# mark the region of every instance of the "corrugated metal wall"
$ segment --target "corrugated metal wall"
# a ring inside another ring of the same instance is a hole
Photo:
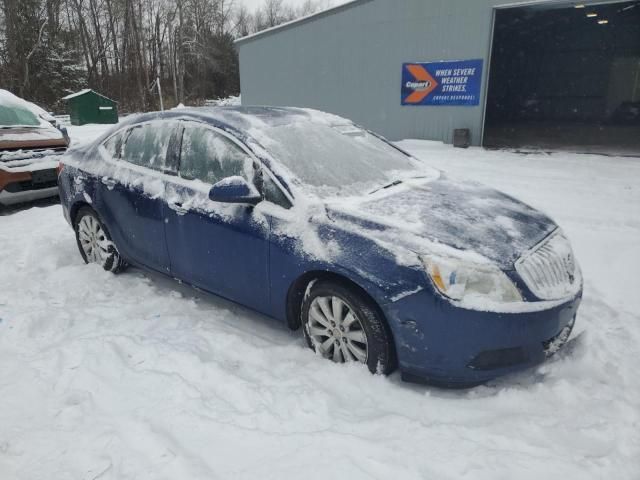
[[[473,143],[480,143],[483,107],[431,107],[400,106],[402,63],[407,62],[485,58],[484,75],[487,69],[492,21],[492,10],[486,0],[369,0],[297,26],[280,30],[239,43],[242,102],[246,105],[279,105],[312,107],[345,116],[392,139],[422,138],[451,141],[453,128],[471,128]]]
[[[493,20],[493,7],[507,2],[498,0],[362,0],[309,20],[239,42],[242,103],[246,105],[279,105],[312,107],[345,116],[393,140],[405,138],[422,138],[452,142],[453,128],[469,128],[472,133],[472,143],[479,146],[481,139]],[[483,78],[483,97],[479,107],[401,106],[401,73],[403,62],[477,59],[484,59]]]

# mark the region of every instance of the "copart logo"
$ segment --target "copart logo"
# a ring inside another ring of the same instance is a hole
[[[432,83],[430,81],[420,82],[413,82],[409,81],[404,85],[408,88],[417,91],[422,91],[427,89],[431,87]]]
[[[424,66],[417,64],[406,64],[406,69],[413,79],[405,82],[405,88],[412,91],[404,100],[404,104],[420,104],[430,94],[437,88],[439,84],[427,70]]]

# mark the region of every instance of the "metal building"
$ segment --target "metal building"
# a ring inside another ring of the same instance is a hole
[[[594,1],[572,2],[550,0],[504,4],[506,0],[355,0],[347,4],[238,40],[242,102],[246,105],[279,105],[312,107],[339,114],[393,139],[420,138],[452,142],[454,129],[469,129],[473,145],[580,149],[640,154],[640,1]]]
[[[102,95],[90,89],[85,89],[75,93],[62,98],[66,103],[72,125],[97,124],[113,124],[118,123],[118,119],[117,102]]]

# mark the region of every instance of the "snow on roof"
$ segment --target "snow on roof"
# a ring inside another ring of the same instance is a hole
[[[347,125],[352,123],[348,120],[330,113],[306,108],[290,107],[244,106],[223,106],[221,107],[188,107],[177,111],[183,114],[195,114],[202,117],[206,117],[225,124],[240,131],[249,132],[254,135],[259,132],[264,131],[272,127],[287,125],[298,122],[309,122],[330,125]]]
[[[0,102],[5,103],[9,103],[14,104],[23,102],[22,101],[22,99],[21,99],[10,92],[6,90],[2,89],[0,89]]]
[[[61,99],[63,100],[68,100],[85,94],[93,90],[89,89],[84,89],[82,90],[77,92],[66,96]]]
[[[62,100],[66,101],[86,94],[90,92],[91,92],[97,95],[110,101],[115,102],[115,101],[91,89],[86,88],[75,93],[70,94],[62,98]]]
[[[337,13],[342,10],[347,9],[362,3],[369,2],[373,0],[340,0],[340,4],[318,12],[281,24],[235,40],[234,44],[241,44],[263,36],[269,34],[315,20],[322,17]]]
[[[0,104],[19,106],[25,108],[29,110],[37,116],[42,115],[50,115],[45,110],[38,106],[21,98],[6,90],[0,89]]]

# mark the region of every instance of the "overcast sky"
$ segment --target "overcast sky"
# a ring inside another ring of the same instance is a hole
[[[252,11],[259,7],[263,2],[263,0],[240,0],[240,2],[245,4]],[[293,4],[297,3],[302,1],[300,0],[290,0],[294,3],[291,4]]]

